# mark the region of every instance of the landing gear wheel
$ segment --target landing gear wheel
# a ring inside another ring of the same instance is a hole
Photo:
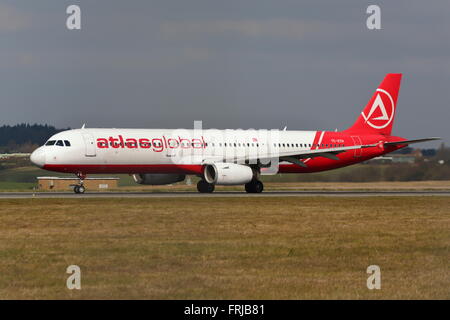
[[[83,194],[85,191],[85,187],[82,185],[78,185],[74,187],[74,192],[77,194]]]
[[[211,193],[213,192],[215,188],[214,184],[207,183],[206,181],[202,180],[200,180],[197,184],[197,190],[201,193]]]
[[[263,191],[264,187],[262,182],[258,180],[252,180],[252,181],[246,184],[245,185],[245,189],[247,193],[260,193]]]
[[[81,186],[78,186],[78,193],[83,194],[85,191],[85,187],[83,185],[79,185]]]

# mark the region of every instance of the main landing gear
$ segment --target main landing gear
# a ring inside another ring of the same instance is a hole
[[[83,194],[85,192],[86,188],[84,186],[84,180],[86,177],[87,176],[81,173],[78,173],[77,176],[79,180],[79,184],[74,186],[74,193],[79,194]]]
[[[248,193],[260,193],[263,191],[264,187],[262,182],[258,180],[255,179],[245,185],[245,191]],[[211,193],[214,191],[215,185],[213,184],[208,183],[204,180],[200,180],[197,184],[197,190],[201,193]]]
[[[246,184],[245,185],[245,189],[247,193],[260,193],[263,191],[264,187],[262,182],[258,180],[255,179],[250,182]]]
[[[213,192],[215,187],[214,184],[211,184],[203,180],[200,180],[197,184],[197,190],[201,193],[211,193]]]

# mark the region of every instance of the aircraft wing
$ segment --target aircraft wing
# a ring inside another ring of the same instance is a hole
[[[285,161],[305,167],[308,166],[303,162],[299,160],[308,158],[323,157],[335,160],[340,160],[337,156],[339,154],[351,150],[373,147],[377,146],[377,144],[372,144],[370,145],[361,145],[344,147],[326,148],[310,150],[296,150],[280,152],[271,152],[255,153],[244,156],[240,156],[229,159],[225,161],[237,163],[259,163],[257,162],[268,163],[272,159],[277,158],[281,161]],[[202,163],[222,162],[226,159],[221,158],[219,159],[205,159]]]
[[[441,140],[441,138],[439,137],[429,137],[431,138],[426,138],[410,140],[399,141],[389,142],[385,142],[384,145],[408,145],[410,144],[423,142],[437,140]]]

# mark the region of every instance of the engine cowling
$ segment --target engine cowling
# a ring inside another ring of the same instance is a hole
[[[245,184],[249,182],[253,179],[254,175],[253,171],[250,167],[243,165],[231,163],[216,163],[212,164],[209,164],[204,167],[204,171],[203,175],[206,182],[217,185],[236,185]]]
[[[179,182],[184,180],[185,179],[185,175],[172,174],[133,174],[133,178],[136,183],[144,185],[164,185]]]

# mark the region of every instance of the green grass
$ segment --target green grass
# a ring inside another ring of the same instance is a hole
[[[35,167],[20,167],[16,168],[12,168],[3,170],[0,170],[0,191],[29,191],[33,189],[33,187],[37,187],[37,182],[36,177],[49,175],[49,172]]]
[[[37,187],[37,177],[42,176],[69,177],[75,177],[75,175],[52,172],[45,170],[40,169],[36,167],[27,166],[25,167],[10,168],[8,169],[0,170],[0,191],[29,191],[33,189],[33,187]],[[131,176],[127,175],[113,175],[120,178],[120,186],[131,186],[136,184]],[[109,175],[89,175],[92,177],[100,176],[104,177]]]
[[[0,191],[26,191],[33,190],[34,187],[36,187],[36,183],[24,182],[16,182],[4,181],[0,181]]]
[[[449,271],[450,217],[450,197],[388,197],[326,198],[282,197],[272,198],[68,199],[0,200],[0,299],[47,299],[127,299],[363,299],[449,299],[450,275]],[[82,271],[82,291],[69,291],[65,286],[67,265],[78,264]],[[371,291],[366,288],[366,268],[372,264],[380,265],[382,275],[382,289]]]

